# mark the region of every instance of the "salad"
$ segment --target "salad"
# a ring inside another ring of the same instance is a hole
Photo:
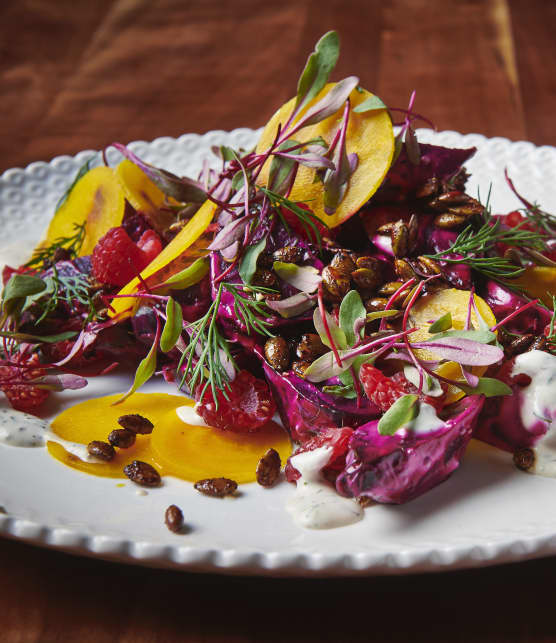
[[[457,469],[472,437],[514,454],[515,465],[528,472],[556,477],[556,453],[551,449],[552,423],[556,416],[556,218],[519,193],[510,176],[505,177],[521,207],[507,214],[493,213],[488,201],[466,193],[466,164],[476,149],[451,149],[418,142],[414,124],[427,119],[414,111],[415,91],[406,109],[387,107],[381,99],[360,87],[358,77],[328,82],[340,51],[337,33],[329,32],[318,41],[299,80],[296,95],[269,120],[254,151],[216,147],[217,170],[207,161],[197,179],[180,177],[146,163],[123,144],[113,143],[124,159],[115,167],[91,158],[59,203],[44,240],[24,266],[3,268],[0,388],[15,411],[38,415],[51,392],[86,386],[88,378],[122,367],[136,371],[128,391],[110,398],[110,406],[132,408],[140,387],[152,377],[164,378],[177,397],[195,399],[180,416],[186,424],[255,441],[277,413],[295,449],[284,463],[276,449],[262,451],[254,477],[264,486],[275,485],[282,464],[288,481],[298,484],[288,509],[306,527],[339,526],[359,519],[366,503],[406,503],[444,481]],[[133,445],[129,433],[157,434],[157,424],[144,431],[133,428],[147,418],[127,413],[112,439],[89,441],[87,454],[92,466]],[[194,481],[208,495],[233,494],[239,481],[217,476]],[[161,481],[136,458],[121,474],[151,487]]]

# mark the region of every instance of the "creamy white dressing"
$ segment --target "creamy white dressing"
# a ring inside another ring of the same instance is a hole
[[[92,463],[102,463],[100,459],[90,455],[85,445],[66,440],[55,434],[50,428],[49,422],[28,414],[3,407],[0,411],[0,442],[9,446],[29,448],[45,446],[47,442],[54,442],[59,444],[68,452],[85,462]]]
[[[404,425],[401,430],[405,430],[410,431],[414,434],[425,434],[433,432],[443,428],[445,423],[437,416],[435,408],[429,404],[424,402],[419,402],[419,412],[412,420]]]
[[[556,417],[556,357],[544,351],[535,350],[517,355],[511,376],[523,373],[531,377],[531,383],[520,390],[520,411],[522,423],[526,429],[530,429],[540,420],[550,424]]]
[[[321,470],[328,462],[332,453],[332,447],[321,447],[312,451],[302,453],[291,458],[291,464],[302,475],[297,481],[296,491],[293,496],[287,501],[286,508],[294,520],[299,526],[311,529],[327,529],[339,527],[351,524],[361,520],[363,513],[362,507],[354,500],[342,497],[337,494],[336,490],[326,483],[321,474]]]
[[[196,410],[197,406],[185,405],[176,409],[176,412],[180,420],[185,423],[194,426],[208,426],[202,417],[198,414]]]
[[[556,418],[556,357],[543,351],[533,350],[517,356],[512,372],[512,376],[523,372],[531,378],[531,383],[519,391],[521,420],[526,429],[530,429],[540,421],[549,425],[546,433],[537,443],[534,448],[535,460],[530,472],[547,477],[556,477],[556,423],[553,422]]]

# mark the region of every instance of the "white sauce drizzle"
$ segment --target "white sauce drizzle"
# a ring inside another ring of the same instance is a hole
[[[429,375],[425,374],[423,381],[423,391],[427,396],[436,397],[442,396],[444,392],[440,384],[439,380]],[[419,372],[416,367],[407,364],[404,368],[404,374],[407,380],[413,384],[414,386],[418,388],[420,379]]]
[[[291,457],[291,463],[299,472],[301,476],[297,481],[295,494],[287,501],[286,508],[294,520],[299,526],[311,529],[329,529],[347,525],[360,521],[363,515],[363,509],[358,503],[351,499],[339,496],[334,488],[325,482],[321,475],[321,470],[328,462],[332,453],[332,447],[323,447],[310,451]]]
[[[520,390],[520,412],[522,423],[526,429],[530,429],[541,420],[549,425],[546,434],[539,440],[534,448],[535,454],[534,466],[529,472],[546,477],[556,477],[556,433],[554,420],[556,420],[556,357],[543,351],[534,350],[518,355],[516,358],[512,374],[524,373],[531,378],[531,383]]]
[[[419,402],[419,411],[415,418],[414,418],[403,427],[400,431],[406,430],[418,435],[430,433],[438,430],[444,427],[444,421],[439,418],[436,413],[436,409],[430,404],[423,402]]]
[[[176,409],[176,412],[180,420],[185,423],[194,426],[208,426],[203,419],[196,411],[197,405],[184,405]]]
[[[55,434],[50,428],[50,424],[46,421],[29,414],[3,407],[0,411],[0,442],[9,446],[29,448],[45,446],[48,441],[60,444],[67,452],[88,463],[103,463],[100,459],[90,455],[87,450],[87,446],[66,440]]]

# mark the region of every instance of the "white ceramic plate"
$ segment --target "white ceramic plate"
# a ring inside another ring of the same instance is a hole
[[[473,442],[460,469],[446,482],[408,505],[370,507],[361,523],[330,531],[304,531],[293,524],[283,505],[293,490],[286,482],[269,491],[254,484],[242,486],[240,498],[221,500],[200,496],[189,483],[167,478],[162,487],[139,496],[133,483],[88,476],[61,465],[41,449],[17,449],[0,445],[0,534],[81,554],[159,567],[224,573],[279,575],[319,575],[396,574],[470,567],[556,554],[556,480],[525,475],[514,469],[508,455]],[[556,148],[455,133],[421,130],[419,139],[449,146],[478,146],[478,153],[467,165],[473,176],[469,191],[487,195],[491,182],[494,211],[507,211],[519,205],[503,181],[503,170],[506,166],[521,192],[550,211],[556,210]],[[59,157],[48,163],[33,163],[25,169],[10,169],[0,177],[0,264],[25,260],[31,247],[39,240],[60,195],[91,152],[82,152],[75,157]],[[132,143],[131,148],[144,159],[178,173],[194,175],[213,144],[251,147],[258,133],[243,128],[229,133],[218,132]],[[59,407],[49,409],[53,413],[75,401],[127,388],[129,379],[116,376],[92,379],[87,389],[63,394]],[[163,524],[164,509],[172,502],[182,507],[191,531],[186,535],[173,535]],[[164,390],[163,384],[154,384],[145,390]]]

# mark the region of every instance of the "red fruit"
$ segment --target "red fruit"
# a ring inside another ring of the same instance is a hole
[[[115,286],[123,286],[130,281],[150,263],[149,256],[132,241],[123,227],[117,227],[109,230],[97,243],[92,253],[92,270],[95,277],[100,283]]]
[[[37,356],[33,355],[27,362],[20,367],[15,365],[0,365],[0,387],[6,396],[9,402],[14,409],[24,412],[34,414],[45,401],[49,394],[48,390],[38,388],[34,385],[25,382],[45,376],[45,371],[38,367],[39,362]]]
[[[289,226],[302,238],[314,244],[318,241],[312,226],[307,224],[303,225],[298,216],[286,207],[281,208],[282,215]],[[331,236],[332,232],[324,225],[317,220],[312,218],[314,225],[319,232],[321,236]],[[311,209],[304,203],[300,202],[295,204],[309,213],[312,213]]]
[[[360,374],[360,378],[365,392],[370,400],[384,412],[388,410],[397,399],[408,393],[412,392],[412,385],[403,377],[390,378],[384,375],[380,370],[369,364],[365,364],[361,367]]]
[[[197,401],[196,411],[208,425],[224,430],[241,433],[255,431],[269,421],[275,413],[275,404],[271,396],[269,388],[265,381],[257,378],[248,371],[240,371],[226,389],[227,400],[222,390],[216,390],[218,408],[215,404],[210,386],[206,389],[201,400],[197,393],[196,397]]]
[[[319,434],[312,438],[301,447],[293,454],[294,456],[304,452],[311,451],[324,446],[332,447],[332,452],[329,461],[322,471],[324,476],[330,481],[334,481],[345,465],[345,458],[349,445],[349,441],[353,433],[353,429],[346,427],[340,428],[331,428],[323,430]],[[297,480],[300,476],[299,472],[295,468],[288,459],[285,469],[285,473],[286,479],[290,482]]]
[[[137,246],[142,250],[148,260],[149,264],[162,250],[162,245],[159,235],[153,230],[148,228],[141,236],[137,242]]]
[[[418,390],[412,383],[407,380],[405,376],[401,371],[396,373],[391,377],[385,376],[380,370],[369,364],[365,364],[361,367],[360,374],[360,378],[365,392],[370,400],[384,412],[388,410],[397,399],[407,394],[417,394]],[[439,410],[443,405],[444,396],[434,397],[421,394],[418,398]]]

